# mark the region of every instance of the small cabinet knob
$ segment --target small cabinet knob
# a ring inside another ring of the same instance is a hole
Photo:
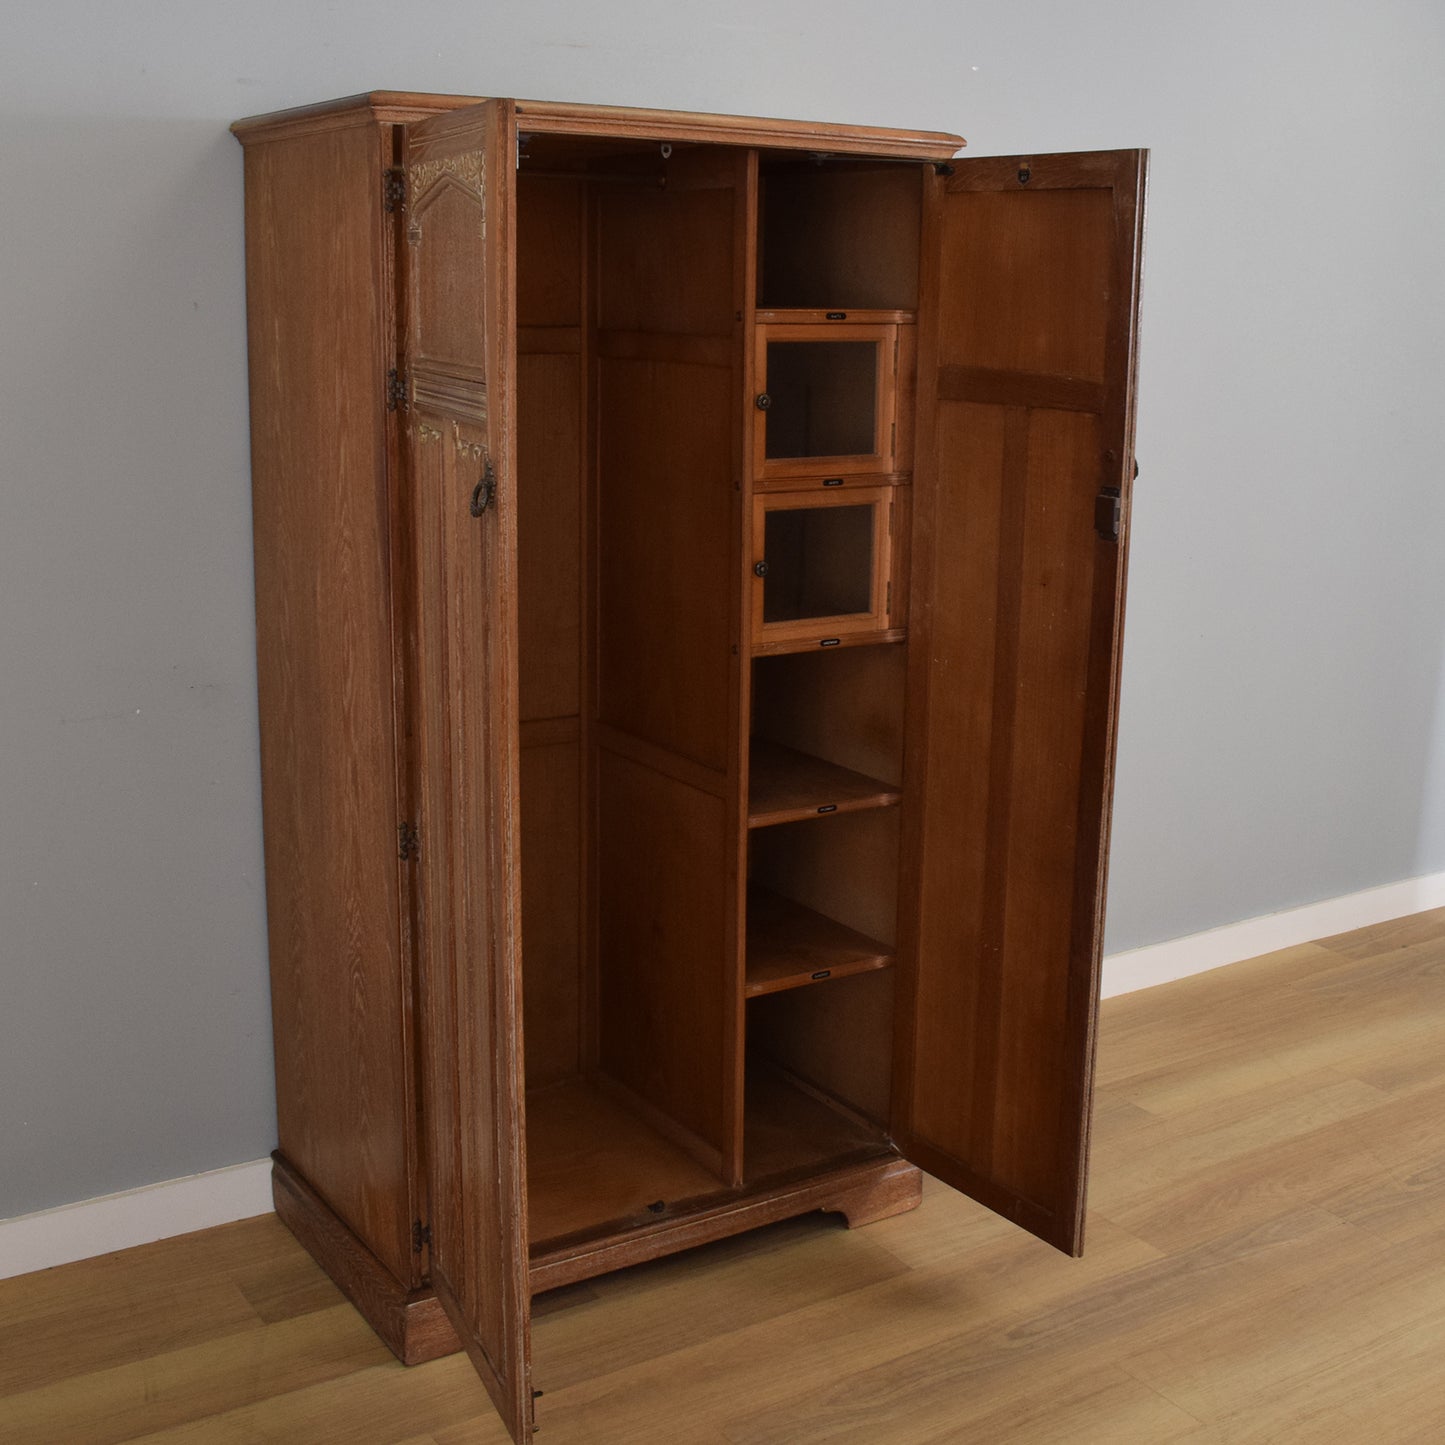
[[[766,560],[760,560],[754,564],[753,571],[758,578],[765,578],[768,573],[768,564]]]
[[[755,399],[755,404],[756,408],[762,411],[768,410],[772,404],[772,400],[769,394],[765,393],[761,393]]]

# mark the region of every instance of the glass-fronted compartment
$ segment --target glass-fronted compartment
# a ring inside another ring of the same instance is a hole
[[[878,344],[870,340],[769,340],[766,352],[766,376],[770,407],[766,420],[765,455],[767,461],[843,456],[870,456],[878,454]]]
[[[872,613],[873,609],[875,521],[876,503],[853,502],[843,505],[768,509],[764,517],[764,556],[763,625]]]
[[[755,474],[764,483],[781,479],[890,473],[894,470],[897,325],[884,323],[772,321],[758,324],[756,366],[758,423],[755,429]]]
[[[754,564],[753,637],[758,644],[798,638],[824,645],[849,633],[884,631],[890,626],[892,555],[891,516],[899,489],[889,486],[854,486],[832,491],[760,493],[755,500],[753,532]]]

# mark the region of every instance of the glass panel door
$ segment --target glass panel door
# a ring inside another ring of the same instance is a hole
[[[887,629],[891,563],[889,519],[897,488],[854,485],[831,493],[797,492],[763,494],[756,497],[753,529],[755,592],[753,613],[755,642],[767,644],[795,639],[807,645],[830,645],[843,634]]]
[[[758,423],[755,430],[755,473],[762,480],[830,475],[888,474],[893,470],[897,326],[883,324],[764,324],[757,326]]]

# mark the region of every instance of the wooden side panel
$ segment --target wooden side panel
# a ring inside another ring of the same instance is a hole
[[[732,616],[733,493],[729,466],[729,439],[735,414],[730,368],[654,360],[604,358],[599,362],[600,482],[598,497],[599,555],[599,713],[601,720],[725,775],[729,758]]]
[[[626,188],[599,195],[596,205],[598,368],[598,707],[601,720],[725,774],[729,765],[734,627],[733,557],[735,540],[736,318],[734,187],[716,186],[651,193]]]
[[[917,908],[904,909],[895,1130],[908,1157],[1070,1253],[1081,1247],[1125,558],[1106,488],[1119,488],[1125,517],[1132,466],[1132,408],[1143,154],[1122,153],[959,163],[952,178],[932,181],[926,215],[908,754],[907,844]]]
[[[309,1184],[403,1285],[415,1279],[409,1228],[414,1210],[408,1152],[414,1106],[405,1044],[409,988],[400,947],[397,754],[394,724],[387,416],[383,381],[390,362],[386,246],[379,196],[383,141],[380,127],[360,125],[247,146],[246,223],[259,688],[268,911],[280,1147]]]
[[[582,617],[581,574],[581,412],[580,359],[575,343],[569,351],[530,351],[518,357],[519,545],[519,647],[521,711],[524,720],[578,716],[580,708]],[[537,337],[532,346],[548,344]]]
[[[524,1004],[527,1086],[532,1089],[575,1076],[581,1069],[581,835],[579,742],[575,733],[567,740],[524,747],[521,756],[522,820],[521,828],[523,921],[526,953]]]
[[[703,153],[669,161],[668,189],[644,190],[632,185],[600,192],[596,207],[598,274],[596,321],[601,331],[654,332],[731,337],[736,320],[734,219],[738,198],[733,162]],[[717,173],[710,177],[703,169],[711,165]]]
[[[599,754],[599,1014],[602,1069],[708,1145],[716,1168],[726,1143],[724,1104],[732,978],[723,966],[731,884],[727,843],[728,805],[722,800],[604,748]]]
[[[867,810],[756,830],[751,834],[751,880],[885,945],[894,945],[898,924],[899,809]]]
[[[517,261],[518,631],[522,759],[522,898],[525,953],[526,1085],[536,1088],[578,1075],[582,1067],[584,728],[584,532],[586,392],[583,346],[583,187],[576,179],[517,175]]]
[[[518,177],[518,369],[517,373],[519,581],[519,652],[521,715],[524,720],[577,716],[581,709],[582,589],[582,524],[584,405],[582,345],[582,194],[577,181]]]
[[[520,1441],[532,1432],[521,1032],[520,893],[514,275],[511,260],[515,132],[509,106],[491,102],[414,126],[407,135],[408,365],[413,384],[408,425],[417,534],[423,1046],[432,1231],[430,1261],[433,1285],[509,1430]]]

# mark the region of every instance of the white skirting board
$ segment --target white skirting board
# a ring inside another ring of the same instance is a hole
[[[1101,994],[1106,998],[1158,985],[1272,952],[1445,905],[1445,871],[1361,891],[1211,929],[1196,934],[1106,956],[1103,960]]]
[[[0,1221],[0,1279],[112,1252],[272,1211],[270,1159],[263,1159],[162,1182]]]
[[[263,1159],[0,1221],[0,1279],[82,1259],[271,1211],[270,1160]],[[1260,955],[1428,909],[1445,906],[1445,872],[1378,887],[1109,956],[1103,962],[1102,995],[1110,997],[1172,981]]]

